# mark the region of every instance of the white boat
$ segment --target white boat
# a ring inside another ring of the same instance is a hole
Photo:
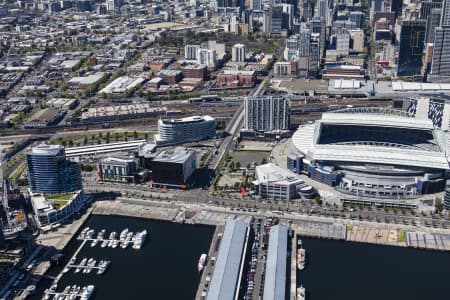
[[[101,261],[98,266],[99,268],[97,272],[98,275],[102,275],[106,270],[109,266],[111,262],[109,261]]]
[[[306,290],[302,285],[298,288],[297,289],[297,300],[305,300],[306,298]]]
[[[202,254],[200,257],[198,264],[198,270],[200,273],[203,269],[206,263],[207,258],[207,254]]]
[[[119,240],[125,240],[125,239],[127,235],[129,230],[128,229],[127,227],[126,229],[122,230],[121,234],[120,232]]]
[[[87,231],[86,236],[87,239],[92,239],[93,236],[95,232],[93,229],[91,229]]]
[[[109,240],[105,239],[105,241],[104,239],[101,245],[101,248],[106,248],[104,247],[108,246]]]
[[[98,243],[98,240],[96,239],[94,239],[91,244],[91,247],[95,247]]]
[[[75,270],[75,273],[79,273],[81,270],[81,268],[80,267],[82,267],[86,265],[87,261],[87,258],[83,258],[79,265],[80,266],[79,268],[78,266]]]
[[[64,274],[70,271],[70,267],[68,266],[67,266],[63,269],[62,273]]]
[[[83,300],[88,300],[92,295],[95,289],[95,286],[93,285],[89,285],[83,292],[80,299]]]
[[[106,231],[107,230],[103,229],[97,234],[97,240],[102,240],[104,237],[104,233],[105,235]]]
[[[147,232],[147,230],[143,230],[142,233],[141,231],[137,237],[136,236],[133,242],[133,249],[137,249],[137,250],[141,249],[142,246],[146,238]]]
[[[299,270],[303,270],[305,266],[306,252],[306,250],[302,248],[301,248],[297,250],[297,265]]]
[[[110,235],[109,240],[108,247],[112,247],[117,235],[117,233],[116,232],[112,232]]]
[[[125,240],[129,242],[132,240],[133,236],[133,232],[128,232],[126,236]]]
[[[76,257],[75,256],[70,259],[68,264],[71,265],[75,264],[76,260]]]
[[[79,237],[80,239],[84,239],[86,237],[86,233],[91,229],[88,227],[87,227],[83,229],[80,233]]]
[[[112,242],[112,246],[110,247],[114,248],[118,248],[117,247],[119,244],[119,240],[113,240]]]

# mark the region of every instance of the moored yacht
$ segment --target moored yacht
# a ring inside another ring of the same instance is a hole
[[[306,298],[306,290],[302,285],[298,288],[297,289],[297,300],[305,300]]]

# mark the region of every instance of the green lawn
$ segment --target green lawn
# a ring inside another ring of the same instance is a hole
[[[55,208],[59,208],[62,207],[67,204],[67,202],[75,195],[73,194],[61,194],[59,195],[45,195],[46,199],[51,200],[53,200],[55,207]]]
[[[404,230],[400,230],[398,234],[398,242],[401,243],[405,243],[406,241],[406,232]]]

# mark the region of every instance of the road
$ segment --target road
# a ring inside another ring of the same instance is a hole
[[[225,131],[228,135],[224,139],[218,150],[218,153],[213,159],[209,165],[209,169],[216,170],[219,166],[225,153],[227,153],[231,150],[234,137],[238,134],[240,129],[242,128],[242,124],[245,116],[245,111],[244,107],[245,103],[243,102],[235,114],[232,119],[228,124]],[[258,96],[262,93],[267,81],[271,78],[272,70],[267,77],[259,84],[259,86],[250,93],[249,92],[249,96]]]
[[[253,212],[260,211],[264,212],[279,211],[283,214],[290,213],[323,217],[332,220],[340,219],[344,220],[363,221],[367,221],[381,223],[389,223],[408,226],[427,228],[446,229],[450,228],[450,217],[438,215],[422,214],[407,210],[386,210],[382,208],[367,207],[363,208],[353,207],[355,208],[332,205],[318,205],[312,200],[283,201],[267,200],[242,200],[239,196],[234,197],[236,198],[210,195],[207,191],[200,189],[188,190],[190,191],[168,190],[164,191],[151,189],[142,185],[110,184],[88,183],[85,181],[84,187],[87,192],[108,191],[114,191],[119,192],[126,197],[133,197],[143,199],[154,198],[165,199],[168,201],[176,201],[185,203],[202,204],[213,206],[221,207],[234,212]]]

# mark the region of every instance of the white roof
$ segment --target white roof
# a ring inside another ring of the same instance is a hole
[[[314,138],[315,132],[319,130],[319,126],[315,124],[307,124],[299,127],[292,137],[292,141],[295,148],[310,160],[327,161],[357,162],[364,163],[377,163],[381,164],[411,166],[442,169],[449,169],[449,164],[445,153],[441,152],[435,152],[401,148],[364,145],[347,145],[325,144],[315,144]]]
[[[282,184],[303,183],[303,181],[296,177],[294,173],[285,169],[279,167],[272,163],[268,163],[260,166],[256,166],[256,174],[259,184]]]
[[[350,80],[338,79],[333,81],[334,83],[334,88],[337,89],[359,89],[361,86],[361,81],[357,80]]]
[[[134,78],[126,76],[123,76],[116,79],[104,88],[99,92],[100,94],[105,93],[122,93],[129,89],[131,89],[135,87],[144,81],[145,81],[145,79],[140,77]]]
[[[183,123],[207,121],[212,121],[216,120],[212,117],[208,115],[205,115],[201,116],[191,116],[182,118],[174,119],[163,119],[165,120],[160,119],[159,122],[160,124],[167,123]]]
[[[33,147],[31,151],[32,154],[51,155],[56,155],[61,152],[60,151],[64,149],[64,147],[60,145],[38,145],[40,146]]]
[[[84,84],[89,85],[93,84],[102,79],[105,75],[105,73],[103,72],[98,72],[98,73],[80,77],[74,77],[68,81],[70,82],[68,83],[80,84]]]
[[[409,128],[414,129],[431,130],[434,128],[431,120],[427,119],[420,119],[406,116],[404,112],[389,109],[385,110],[380,110],[376,113],[365,113],[369,112],[370,108],[357,108],[340,112],[340,111],[325,113],[322,116],[321,123],[326,123],[346,125],[365,125],[383,127]]]
[[[394,81],[396,82],[392,82],[392,89],[395,91],[425,91],[444,90],[450,90],[450,84],[446,83],[428,83],[412,82]]]
[[[429,168],[444,169],[449,169],[449,165],[444,153],[438,152],[424,151],[400,148],[388,147],[378,147],[363,145],[315,145],[313,160],[326,161],[358,162],[365,163],[391,164],[407,166],[425,167]]]

